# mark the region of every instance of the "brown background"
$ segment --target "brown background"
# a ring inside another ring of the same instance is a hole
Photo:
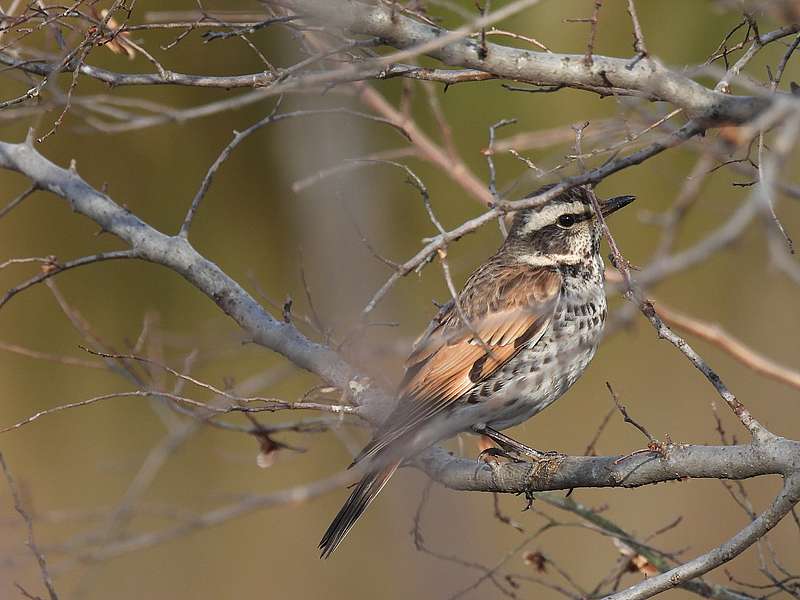
[[[0,438],[0,445],[33,511],[42,516],[36,527],[64,598],[442,598],[472,584],[481,573],[416,552],[409,534],[424,480],[418,472],[400,472],[332,560],[318,561],[315,543],[346,495],[343,490],[304,504],[261,511],[96,564],[65,567],[70,556],[53,547],[102,524],[102,516],[119,501],[148,452],[166,433],[147,399],[120,399],[55,415]],[[326,182],[298,195],[291,191],[292,182],[347,158],[405,144],[391,129],[337,115],[275,124],[250,138],[222,168],[195,222],[193,244],[252,291],[254,280],[275,300],[294,296],[298,312],[305,312],[299,250],[314,301],[325,323],[341,336],[389,272],[364,249],[341,204],[345,201],[372,242],[385,256],[402,261],[416,252],[421,238],[435,233],[418,198],[399,172],[380,166]],[[634,415],[656,435],[680,442],[715,443],[712,387],[639,316],[630,328],[606,340],[584,378],[554,407],[511,434],[540,448],[580,454],[611,405],[604,383],[610,380]],[[217,385],[284,364],[283,358],[241,342],[241,332],[206,298],[161,266],[117,261],[59,275],[58,287],[95,329],[118,348],[137,336],[146,312],[158,314],[169,363],[177,367],[192,348],[202,353],[195,375]],[[75,157],[81,175],[156,227],[174,233],[203,175],[235,129],[242,129],[272,109],[273,99],[245,109],[191,122],[114,135],[88,131],[75,115],[39,149],[62,166]],[[713,321],[777,361],[798,368],[800,321],[797,288],[769,264],[763,228],[756,222],[735,246],[658,286],[653,295],[690,314]],[[348,455],[334,434],[280,438],[307,447],[307,454],[283,454],[273,468],[261,471],[255,464],[257,444],[245,436],[202,428],[165,464],[141,507],[201,512],[248,495],[280,490],[336,472],[348,463]],[[609,505],[604,514],[635,534],[645,535],[683,515],[682,523],[659,540],[664,548],[694,555],[732,535],[748,518],[717,481],[692,481],[631,490],[577,490],[574,498],[591,506]],[[505,117],[520,120],[502,135],[598,119],[618,112],[616,100],[576,91],[534,95],[506,92],[497,81],[455,86],[440,98],[466,162],[484,178],[487,126]],[[9,424],[42,409],[128,388],[123,378],[105,371],[45,363],[5,352],[0,355],[0,425]],[[425,540],[436,551],[493,566],[525,536],[492,518],[492,497],[435,489],[423,520]],[[39,192],[0,222],[0,259],[53,254],[65,259],[120,246],[56,198]],[[659,233],[642,215],[667,209],[694,163],[694,154],[681,148],[615,176],[598,188],[602,195],[633,193],[640,200],[612,221],[622,251],[635,263],[645,263]],[[739,18],[705,1],[640,2],[640,15],[650,52],[676,67],[702,63]],[[430,300],[448,297],[439,266],[402,280],[376,313],[376,319],[397,321],[400,327],[372,329],[357,354],[374,357],[369,367],[396,381],[403,353],[434,311]],[[14,299],[0,311],[0,341],[83,358],[80,339],[42,285]],[[798,437],[798,392],[758,376],[707,344],[690,339],[746,405],[775,433]],[[559,528],[528,544],[556,560],[584,586],[591,587],[617,560],[611,540],[579,528]],[[175,71],[223,74],[258,71],[260,63],[238,39],[204,45],[195,34],[169,53],[158,50],[172,35],[137,35]],[[591,1],[549,1],[501,26],[537,38],[559,52],[583,52],[588,26],[563,23],[563,18],[589,15]],[[15,597],[13,580],[37,590],[38,572],[24,547],[25,533],[4,485],[0,485],[0,597]],[[687,246],[725,220],[750,190],[730,187],[733,177],[722,171],[709,181],[678,242]],[[439,219],[452,228],[482,208],[438,170],[414,160],[408,162],[428,185]],[[610,2],[602,12],[597,52],[616,56],[631,56],[630,25],[622,2]],[[496,227],[489,227],[450,248],[450,261],[458,283],[499,244]],[[229,91],[165,88],[116,89],[111,93],[187,107],[227,96]],[[600,453],[625,453],[644,445],[640,435],[616,416],[597,446]],[[294,56],[286,33],[273,29],[252,36],[275,64],[288,65]],[[45,132],[57,112],[0,122],[0,138],[16,142],[31,123]],[[288,378],[258,393],[294,400],[316,381],[294,370]],[[790,566],[797,567],[798,533],[785,523],[773,536],[775,547]],[[151,70],[141,56],[131,63],[100,49],[89,62],[122,71]],[[324,98],[288,97],[283,108],[358,104],[335,91]],[[763,507],[780,483],[764,477],[746,484],[756,507]],[[520,514],[523,499],[505,498],[502,506],[531,532],[544,521],[533,513]],[[742,579],[760,582],[753,548],[729,566]],[[779,43],[753,62],[748,72],[762,80],[784,50]],[[500,187],[510,185],[525,167],[504,156],[498,160]],[[800,231],[796,200],[788,199],[778,209],[790,235]],[[28,185],[20,176],[0,172],[2,200],[9,199]],[[6,289],[35,271],[31,266],[13,266],[0,272],[0,284]],[[523,153],[547,167],[558,163],[569,147]],[[131,531],[149,531],[175,523],[154,515],[135,518]],[[189,2],[138,2],[137,12],[195,7]],[[413,106],[421,124],[437,135],[419,88]],[[517,592],[520,597],[555,598],[555,593],[527,584]],[[394,102],[399,98],[400,81],[375,84]],[[20,93],[24,87],[5,78],[0,85],[3,99]],[[493,599],[501,594],[489,583],[468,597]],[[104,86],[82,79],[77,93],[103,93]],[[745,436],[723,410],[727,431]],[[532,572],[514,555],[510,570]],[[578,522],[571,514],[547,511],[565,522]],[[533,188],[527,183],[509,195],[516,198]],[[464,438],[466,452],[474,454],[473,438]],[[791,63],[784,81],[799,77]],[[728,581],[721,569],[709,579]]]

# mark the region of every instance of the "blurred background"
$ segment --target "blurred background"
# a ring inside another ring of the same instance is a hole
[[[16,478],[63,598],[184,598],[447,598],[477,583],[485,572],[417,551],[410,533],[427,478],[409,468],[398,474],[331,560],[319,561],[315,544],[348,493],[343,488],[305,502],[247,511],[210,527],[193,526],[196,515],[330,476],[350,463],[347,446],[362,443],[367,432],[343,426],[334,433],[275,435],[276,439],[304,448],[305,453],[279,452],[274,465],[262,470],[256,462],[260,444],[252,436],[199,425],[172,447],[119,530],[109,530],[108,521],[175,422],[162,403],[142,398],[120,398],[52,415],[0,437],[0,448]],[[408,146],[393,128],[343,115],[325,115],[274,123],[249,138],[221,168],[194,223],[193,245],[264,302],[293,299],[296,314],[310,314],[309,295],[320,321],[337,341],[348,338],[365,304],[391,273],[361,241],[362,232],[379,254],[401,263],[417,252],[422,238],[435,234],[419,196],[400,171],[382,165],[348,171],[296,192],[293,184],[350,158]],[[194,351],[193,376],[221,387],[261,377],[252,394],[295,400],[320,382],[263,348],[243,343],[243,333],[207,298],[163,267],[137,262],[108,262],[66,272],[53,279],[62,298],[108,346],[127,353],[149,323],[143,351],[178,369]],[[586,374],[560,402],[510,434],[539,448],[581,455],[613,404],[604,383],[610,382],[633,416],[659,438],[688,443],[719,443],[712,405],[718,398],[706,380],[638,314],[606,339]],[[77,105],[38,150],[60,166],[75,158],[80,176],[165,233],[176,231],[206,171],[233,135],[274,109],[274,97],[207,117],[111,134],[86,125],[87,111]],[[756,219],[733,246],[655,286],[653,297],[691,316],[714,323],[777,362],[800,370],[798,287],[771,265],[763,225]],[[542,553],[589,590],[613,568],[620,555],[610,539],[579,527],[558,527],[524,543],[546,520],[518,497],[501,498],[501,509],[526,528],[522,533],[495,519],[492,495],[451,492],[435,485],[420,521],[425,543],[434,552],[490,567],[507,558],[504,569],[565,585],[551,565],[544,574],[522,560],[525,551]],[[0,426],[9,425],[43,409],[132,388],[130,382],[78,348],[86,342],[45,285],[25,291],[0,309]],[[497,138],[560,127],[562,143],[520,152],[545,170],[557,166],[572,149],[574,124],[595,123],[637,109],[659,117],[673,107],[628,103],[570,89],[544,95],[511,92],[492,81],[433,88],[465,163],[485,181],[488,127],[501,119],[516,118]],[[576,490],[572,496],[642,538],[683,517],[652,543],[687,560],[729,537],[749,519],[719,481],[689,481],[629,490]],[[440,267],[435,263],[401,281],[373,313],[373,320],[397,325],[371,328],[346,345],[350,359],[389,384],[399,380],[404,354],[435,312],[432,302],[449,299]],[[661,235],[651,216],[669,210],[698,157],[688,144],[610,178],[598,187],[599,195],[635,194],[639,201],[611,222],[617,242],[633,264],[646,264]],[[0,220],[0,262],[15,257],[56,255],[61,261],[122,246],[56,197],[37,192]],[[639,14],[650,53],[677,69],[702,64],[742,17],[707,1],[639,2]],[[800,393],[745,368],[715,347],[686,336],[765,426],[781,436],[800,437]],[[238,38],[207,43],[195,31],[169,51],[162,50],[179,32],[135,32],[133,38],[175,72],[236,75],[264,70],[257,56]],[[587,0],[546,1],[497,26],[535,38],[556,52],[584,53],[589,26],[564,19],[589,16],[594,4]],[[37,567],[25,545],[26,532],[5,485],[0,483],[0,598],[18,597],[12,582],[43,595]],[[725,221],[752,191],[732,184],[748,179],[723,169],[708,178],[677,239],[678,248],[688,247]],[[75,94],[143,99],[178,110],[248,92],[162,86],[110,88],[80,77]],[[439,169],[412,157],[404,160],[427,185],[437,217],[450,228],[482,212],[482,206]],[[500,244],[500,232],[492,224],[449,247],[449,260],[457,286]],[[595,52],[613,56],[633,56],[631,29],[624,2],[608,2],[601,12]],[[403,102],[420,127],[435,139],[442,139],[422,86],[394,80],[370,84],[395,105]],[[290,31],[272,26],[249,37],[273,64],[287,67],[300,57]],[[497,156],[498,188],[514,200],[538,187],[523,163],[502,152]],[[280,110],[343,106],[365,111],[346,85],[321,93],[287,95]],[[598,454],[628,453],[647,442],[615,413],[596,445]],[[0,140],[19,141],[31,125],[41,134],[48,130],[64,105],[0,120]],[[88,63],[121,72],[152,72],[152,65],[139,53],[132,61],[100,48],[92,52]],[[789,567],[799,568],[797,529],[785,522],[770,536],[775,550]],[[166,11],[195,10],[195,1],[137,1],[132,23]],[[754,547],[726,567],[739,579],[760,584],[759,551]],[[744,482],[756,511],[762,509],[781,485],[777,477]],[[761,82],[786,49],[776,43],[750,64],[748,73]],[[22,176],[0,171],[0,206],[29,186]],[[22,264],[0,270],[0,286],[5,290],[36,273],[37,265]],[[784,199],[777,210],[790,235],[799,236],[800,214],[795,199]],[[9,345],[80,360],[88,365],[41,360],[9,351]],[[23,93],[31,83],[12,77],[0,79],[3,100]],[[517,597],[556,598],[557,592],[522,581]],[[258,11],[257,2],[206,2],[205,9]],[[496,598],[504,593],[485,581],[463,597]],[[723,405],[719,412],[729,437],[746,437]],[[535,507],[560,521],[578,524],[577,516],[541,505]],[[297,412],[259,416],[267,424],[299,418]],[[430,5],[451,26],[461,21],[453,12]],[[464,435],[463,453],[475,456],[475,439]],[[784,76],[784,85],[800,76],[794,60]],[[207,391],[186,388],[184,394],[209,401]],[[731,584],[722,568],[707,580]],[[593,140],[598,147],[619,139],[611,134]],[[633,572],[622,577],[623,587],[642,579]],[[472,13],[475,4],[465,0],[453,3]],[[781,25],[761,18],[761,31]],[[58,52],[44,35],[39,47]],[[155,379],[171,387],[168,376],[154,372]],[[157,537],[179,525],[185,532]],[[574,171],[574,164],[546,180]],[[689,597],[679,589],[666,596]]]

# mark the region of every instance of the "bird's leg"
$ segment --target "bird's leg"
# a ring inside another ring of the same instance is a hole
[[[521,443],[508,436],[485,425],[480,424],[473,427],[474,432],[488,437],[500,447],[499,449],[489,449],[482,451],[480,456],[487,454],[494,456],[501,456],[518,460],[518,456],[526,456],[537,462],[547,461],[564,456],[560,453],[551,451],[549,452],[543,452]]]

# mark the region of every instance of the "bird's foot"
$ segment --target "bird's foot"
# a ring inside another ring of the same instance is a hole
[[[518,462],[524,462],[523,456],[536,462],[547,462],[560,461],[567,456],[555,451],[541,451],[526,445],[502,433],[484,425],[474,427],[475,432],[485,436],[492,440],[499,448],[487,448],[482,451],[481,455],[488,454],[494,456],[502,456]]]
[[[495,462],[491,459],[498,458],[502,458],[518,462],[520,462],[519,456],[515,454],[498,447],[493,446],[484,449],[478,454],[477,459],[478,462]]]

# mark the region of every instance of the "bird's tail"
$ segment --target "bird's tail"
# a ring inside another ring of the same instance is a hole
[[[367,508],[380,492],[397,469],[401,461],[395,461],[381,469],[367,474],[357,485],[326,531],[319,545],[321,553],[321,558],[328,558],[342,541],[352,528]]]

